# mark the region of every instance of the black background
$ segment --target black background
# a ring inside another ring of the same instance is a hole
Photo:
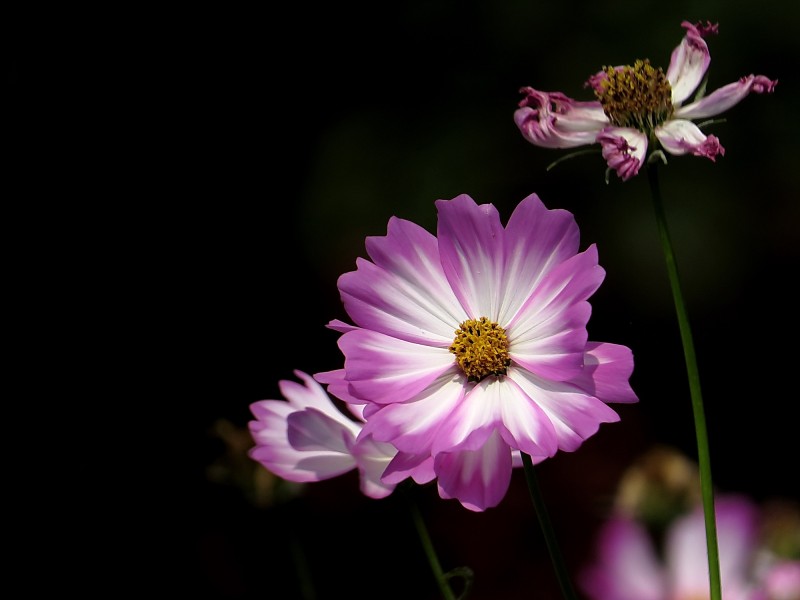
[[[602,66],[647,58],[664,67],[683,34],[681,20],[720,22],[720,35],[710,38],[709,91],[752,72],[780,80],[774,95],[748,97],[713,128],[727,152],[715,162],[676,156],[661,171],[661,183],[694,333],[707,414],[715,485],[762,500],[796,498],[796,302],[798,198],[797,157],[797,11],[776,0],[748,6],[731,3],[590,3],[581,8],[555,3],[412,2],[389,6],[330,5],[236,9],[205,5],[178,9],[26,15],[9,27],[7,148],[9,269],[17,337],[12,373],[36,385],[15,404],[35,411],[26,417],[22,449],[38,448],[18,478],[22,509],[35,507],[19,544],[19,564],[32,568],[26,584],[109,598],[137,590],[183,597],[303,599],[293,552],[301,548],[318,598],[438,598],[402,492],[377,502],[360,495],[355,473],[295,490],[292,498],[259,506],[250,494],[256,468],[215,434],[223,424],[244,432],[252,401],[279,397],[277,382],[299,369],[310,373],[337,368],[341,359],[327,321],[346,317],[337,297],[336,277],[354,267],[367,235],[383,235],[391,214],[435,230],[434,200],[468,193],[479,203],[495,203],[505,220],[521,199],[535,191],[548,207],[572,210],[581,229],[583,247],[596,242],[607,278],[592,300],[591,339],[629,345],[637,361],[632,381],[641,403],[617,407],[622,421],[604,426],[574,454],[560,454],[537,469],[566,560],[575,571],[584,563],[622,470],[653,444],[667,444],[694,458],[696,446],[681,346],[645,176],[605,184],[601,157],[584,155],[546,170],[564,152],[533,147],[522,139],[512,120],[522,85],[589,100],[583,81]],[[501,505],[478,515],[439,497],[433,487],[413,490],[445,569],[467,564],[477,573],[472,598],[558,598],[558,588],[520,470]]]

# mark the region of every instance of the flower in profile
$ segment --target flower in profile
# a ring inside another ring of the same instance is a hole
[[[292,482],[315,482],[338,476],[357,468],[359,472],[361,492],[372,498],[383,498],[390,494],[396,486],[380,481],[382,473],[396,453],[396,449],[385,443],[376,442],[369,436],[359,436],[364,421],[357,422],[340,411],[319,383],[306,373],[295,370],[295,374],[305,385],[285,379],[279,382],[279,389],[286,400],[271,399],[254,402],[250,407],[255,419],[249,422],[248,426],[255,445],[248,452],[249,456],[277,476]],[[354,417],[360,416],[357,407],[352,406]]]
[[[718,32],[718,25],[684,22],[685,36],[673,52],[666,72],[651,65],[649,60],[636,60],[632,66],[606,66],[585,83],[594,90],[596,101],[577,101],[559,92],[543,92],[525,86],[519,91],[525,95],[514,115],[515,122],[525,139],[535,145],[550,148],[570,148],[598,143],[608,166],[624,181],[636,175],[646,159],[649,144],[655,152],[660,148],[672,155],[690,154],[715,160],[717,155],[724,155],[724,149],[715,135],[705,135],[694,121],[716,116],[736,105],[751,92],[758,93],[772,92],[778,82],[761,75],[747,75],[704,96],[704,78],[710,63],[710,53],[704,37]]]
[[[709,597],[709,582],[703,510],[699,507],[675,519],[665,531],[663,546],[657,543],[644,523],[621,513],[614,516],[600,528],[595,562],[581,571],[578,582],[586,595],[592,600],[698,600]],[[759,548],[759,509],[748,497],[732,494],[719,496],[715,503],[718,535],[721,585],[726,600],[766,600],[762,584],[754,567]]]
[[[361,434],[394,445],[399,451],[384,473],[383,481],[397,481],[411,475],[418,483],[436,478],[441,497],[458,499],[467,509],[478,511],[497,505],[507,492],[513,467],[521,464],[520,452],[537,462],[553,456],[559,450],[574,451],[604,423],[620,420],[608,402],[632,403],[638,400],[628,381],[634,367],[630,348],[610,343],[589,342],[586,327],[592,309],[588,301],[605,277],[594,245],[579,253],[579,230],[571,212],[547,209],[534,193],[519,203],[504,228],[494,205],[478,204],[468,195],[437,201],[438,227],[436,236],[414,223],[395,217],[390,218],[386,236],[366,238],[369,259],[357,259],[357,270],[341,275],[338,284],[343,304],[354,325],[335,320],[328,325],[342,334],[337,342],[345,357],[344,369],[315,375],[317,380],[329,384],[328,391],[348,402],[364,405],[365,424]]]

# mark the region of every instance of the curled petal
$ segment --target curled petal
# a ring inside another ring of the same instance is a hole
[[[695,102],[679,108],[674,111],[674,118],[693,120],[718,115],[736,105],[751,92],[759,94],[772,92],[779,81],[770,79],[762,75],[749,75],[737,81],[719,88],[712,93]]]
[[[599,94],[603,92],[603,82],[607,80],[608,76],[604,70],[602,70],[590,76],[584,84],[584,87],[588,87],[592,88],[595,93]],[[617,70],[621,70],[619,66],[614,69]]]
[[[763,93],[772,93],[774,89],[778,82],[778,79],[772,80],[762,75],[758,75],[753,78],[752,92],[760,94]]]
[[[520,90],[527,95],[520,103],[520,107],[514,112],[514,119],[524,138],[534,145],[549,148],[570,148],[594,143],[597,133],[610,123],[599,102],[582,102],[576,101],[559,92],[550,93],[542,92],[526,86]]]
[[[702,156],[714,161],[717,155],[724,155],[725,151],[717,137],[712,135],[708,136],[702,133],[698,126],[690,121],[682,119],[673,119],[655,130],[655,135],[665,150],[674,155],[682,155],[688,153],[698,156]]]
[[[626,181],[637,174],[645,159],[648,144],[646,134],[632,128],[611,127],[604,129],[596,139],[602,146],[602,154],[609,167],[614,170],[622,180]]]
[[[709,33],[716,33],[716,26],[711,25],[701,26],[685,21],[681,24],[687,31],[681,43],[673,50],[666,76],[672,88],[672,101],[675,106],[679,105],[691,95],[701,82],[710,64],[710,53],[703,36]]]

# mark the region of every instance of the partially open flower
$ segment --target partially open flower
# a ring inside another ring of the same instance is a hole
[[[519,91],[525,95],[514,115],[515,122],[524,137],[534,145],[550,148],[570,148],[597,143],[601,145],[602,154],[608,165],[624,181],[636,175],[648,156],[648,148],[654,151],[660,148],[672,155],[692,154],[714,160],[725,152],[717,137],[705,134],[694,121],[718,115],[736,105],[751,92],[760,94],[774,91],[777,82],[762,75],[747,75],[702,98],[703,81],[710,63],[710,53],[704,37],[717,32],[717,25],[682,22],[687,34],[673,52],[667,71],[652,66],[649,60],[638,60],[627,66],[606,66],[585,83],[594,90],[596,101],[578,102],[559,92],[542,92],[530,87],[524,87]],[[690,101],[690,96],[697,91],[696,96]]]
[[[357,468],[360,474],[361,491],[371,498],[382,498],[390,494],[395,486],[380,480],[385,468],[397,452],[392,446],[372,440],[370,436],[359,436],[363,424],[340,412],[323,388],[310,375],[296,370],[295,374],[305,385],[285,379],[278,384],[286,400],[262,400],[251,404],[251,410],[256,419],[249,422],[249,428],[255,445],[249,452],[250,457],[281,478],[295,482],[317,482],[337,476]],[[354,407],[353,413],[356,418],[359,412]]]

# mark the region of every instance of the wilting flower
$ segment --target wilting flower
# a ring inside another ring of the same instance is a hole
[[[363,425],[339,411],[321,385],[305,372],[295,371],[295,375],[303,381],[305,385],[289,380],[279,381],[279,388],[286,400],[262,400],[251,404],[251,411],[255,417],[248,425],[255,444],[248,452],[250,457],[281,478],[296,482],[314,482],[332,478],[357,468],[359,472],[361,491],[371,498],[383,498],[390,494],[395,486],[380,479],[385,468],[397,452],[391,445],[373,441],[369,435],[358,437]],[[353,406],[353,415],[359,417],[357,407]]]
[[[718,31],[718,25],[685,22],[681,24],[687,31],[682,41],[673,51],[667,72],[652,66],[648,60],[638,60],[631,66],[606,66],[585,83],[595,91],[596,101],[577,101],[559,92],[543,92],[525,86],[519,91],[525,95],[514,115],[515,122],[525,138],[534,145],[550,148],[570,148],[597,143],[601,145],[602,154],[608,165],[624,181],[636,175],[647,157],[648,144],[674,155],[690,154],[713,160],[725,151],[716,136],[704,134],[694,120],[716,116],[736,105],[751,92],[758,93],[772,92],[778,82],[761,75],[748,75],[703,97],[704,88],[703,81],[710,63],[710,53],[704,37]],[[695,91],[699,92],[691,101],[685,103]]]
[[[596,561],[582,571],[578,581],[583,590],[591,600],[698,600],[709,597],[708,561],[706,551],[706,535],[702,508],[698,508],[674,520],[666,530],[663,545],[658,544],[643,523],[621,514],[610,519],[599,531]],[[759,514],[757,506],[745,497],[731,494],[719,497],[715,503],[717,524],[721,587],[726,600],[766,600],[763,590],[754,568],[759,546],[758,532]]]
[[[479,205],[467,195],[436,202],[439,217],[437,237],[412,222],[392,217],[385,237],[367,237],[366,248],[371,260],[357,259],[357,270],[340,276],[338,285],[345,308],[355,325],[333,320],[328,326],[342,333],[337,343],[345,356],[344,369],[315,375],[317,380],[329,384],[328,391],[348,402],[363,405],[366,422],[360,435],[393,444],[399,451],[386,470],[383,481],[397,481],[411,475],[418,483],[436,477],[441,497],[456,498],[468,509],[479,511],[498,504],[507,491],[513,467],[521,464],[520,451],[538,462],[561,450],[574,451],[603,424],[620,418],[606,403],[638,401],[628,381],[633,369],[632,352],[625,346],[587,341],[586,326],[592,309],[587,300],[605,278],[594,245],[579,253],[579,231],[572,214],[564,210],[548,210],[534,193],[518,204],[504,229],[494,205]]]

